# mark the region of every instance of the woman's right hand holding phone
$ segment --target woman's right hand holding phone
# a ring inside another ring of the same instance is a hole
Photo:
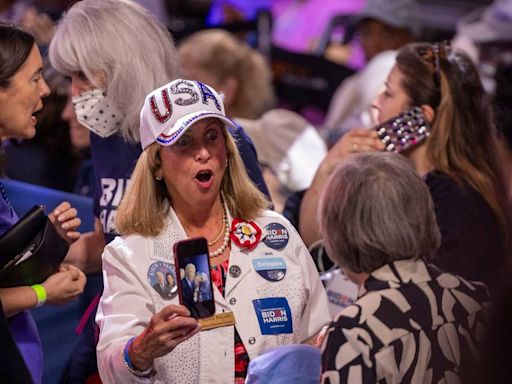
[[[176,305],[170,304],[151,317],[150,321],[144,332],[135,338],[128,351],[129,356],[132,363],[137,370],[144,371],[151,367],[154,359],[165,355],[172,351],[177,345],[196,334],[200,330],[200,326],[196,319],[190,317],[190,312],[184,305]]]
[[[372,129],[363,129],[354,129],[348,132],[339,139],[330,149],[324,161],[333,167],[338,164],[340,160],[346,159],[349,155],[362,152],[375,151],[381,151],[385,149],[385,147],[381,140],[380,140],[376,131]]]
[[[319,183],[323,186],[329,176],[337,165],[342,161],[346,159],[351,155],[362,152],[375,151],[381,151],[385,149],[385,147],[375,130],[361,128],[363,129],[354,129],[348,132],[335,143],[329,150],[326,156],[322,162],[315,176],[314,183]]]

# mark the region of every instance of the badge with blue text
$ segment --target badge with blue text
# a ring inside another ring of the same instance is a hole
[[[255,258],[252,260],[253,266],[259,275],[265,279],[269,281],[278,281],[282,280],[285,276],[286,272],[286,263],[282,257],[271,257],[269,258]]]
[[[147,276],[150,284],[155,291],[164,299],[171,299],[175,296],[177,292],[177,288],[175,270],[174,266],[171,264],[166,262],[158,261],[150,265]]]
[[[293,333],[292,314],[287,299],[280,297],[275,298],[268,298],[253,300],[253,304],[259,323],[262,335],[269,335]]]
[[[273,222],[275,223],[271,223],[264,227],[264,232],[265,236],[263,240],[264,244],[271,248],[275,250],[280,250],[284,249],[287,245],[289,240],[289,236],[288,231],[282,224]]]

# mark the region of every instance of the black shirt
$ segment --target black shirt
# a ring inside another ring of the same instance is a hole
[[[437,221],[442,237],[441,245],[432,262],[445,271],[460,275],[470,280],[482,281],[493,291],[499,277],[500,272],[506,264],[505,251],[505,241],[502,228],[491,208],[480,194],[472,187],[466,183],[458,184],[454,179],[443,173],[435,171],[426,175],[425,181],[430,190],[434,203]]]

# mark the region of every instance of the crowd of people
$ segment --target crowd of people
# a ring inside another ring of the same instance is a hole
[[[500,336],[509,317],[511,259],[511,168],[512,0],[498,0],[459,22],[454,42],[419,41],[418,4],[412,0],[368,0],[348,19],[346,27],[366,55],[366,67],[344,81],[334,95],[323,126],[315,127],[295,111],[283,109],[273,85],[271,62],[242,38],[219,28],[199,31],[177,42],[152,6],[130,0],[84,0],[73,3],[54,23],[31,4],[12,2],[9,13],[0,1],[0,16],[10,21],[0,23],[0,171],[9,178],[23,170],[22,159],[37,156],[39,183],[70,190],[93,198],[94,231],[80,234],[80,214],[68,201],[51,208],[48,219],[70,246],[63,264],[39,285],[0,288],[1,380],[39,383],[43,381],[42,346],[30,309],[47,304],[65,304],[83,293],[87,275],[101,275],[103,282],[84,319],[88,323],[64,369],[61,383],[263,383],[268,382],[333,383],[506,382],[507,357],[497,357],[499,370],[488,376],[494,352],[511,340]],[[320,247],[359,292],[332,316],[323,273],[310,252]],[[174,245],[190,238],[206,238],[209,265],[189,261],[177,266]],[[0,235],[19,220],[0,182]],[[405,149],[393,152],[389,135],[400,134],[410,132],[400,140]],[[421,125],[400,126],[413,111],[421,116]],[[212,314],[201,306],[212,301]]]

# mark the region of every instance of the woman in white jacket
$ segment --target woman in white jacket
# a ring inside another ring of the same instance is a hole
[[[130,184],[117,213],[116,226],[121,235],[104,249],[103,264],[105,287],[96,318],[101,330],[97,351],[100,375],[104,382],[207,383],[244,382],[249,360],[266,350],[284,344],[313,342],[320,329],[330,321],[326,295],[311,258],[298,234],[282,215],[266,210],[267,202],[247,176],[234,143],[226,128],[235,124],[226,117],[221,99],[213,89],[201,83],[188,80],[176,80],[148,94],[141,112],[141,143],[144,150],[136,165]],[[216,312],[219,322],[217,328],[202,330],[185,307],[181,306],[177,296],[160,294],[154,284],[157,271],[174,274],[175,279],[182,279],[173,262],[173,245],[176,241],[199,236],[208,238]]]

